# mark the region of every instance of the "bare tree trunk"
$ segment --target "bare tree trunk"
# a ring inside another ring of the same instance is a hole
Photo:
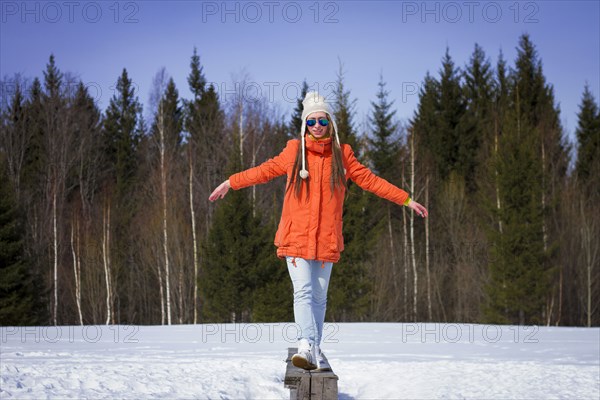
[[[391,213],[390,206],[391,205],[387,204],[387,211],[389,241],[391,254],[392,268],[392,276],[395,298],[398,291],[397,288],[397,270],[394,245],[393,239],[393,235],[391,219]]]
[[[502,221],[501,212],[502,207],[501,202],[499,182],[499,174],[496,162],[494,164],[495,183],[496,205],[498,212],[500,216],[498,220],[498,229],[501,236],[503,233],[503,225]],[[498,160],[499,145],[498,122],[496,115],[495,124],[494,149],[494,161]],[[504,274],[503,275],[502,289],[506,291],[506,286]],[[517,119],[518,132],[520,136],[520,121],[518,117]],[[519,108],[518,103],[518,86],[517,89],[517,112]]]
[[[184,291],[183,278],[183,268],[179,268],[179,282],[178,280],[179,288],[178,298],[179,302],[179,316],[178,320],[179,324],[183,324],[184,315],[183,298]]]
[[[76,303],[78,312],[79,320],[80,325],[83,325],[82,309],[81,304],[81,280],[80,271],[81,273],[80,257],[77,256],[80,251],[80,242],[79,235],[77,235],[77,246],[75,246],[74,239],[74,233],[76,225],[79,231],[76,221],[72,223],[71,230],[71,245],[73,260],[74,275],[75,283],[75,287]]]
[[[110,202],[106,207],[104,212],[103,225],[103,238],[102,242],[103,256],[104,270],[106,290],[106,305],[107,313],[106,324],[109,325],[112,318],[112,306],[111,301],[112,295],[110,273],[110,255],[109,257],[110,249]]]
[[[559,327],[562,315],[563,291],[563,267],[564,269],[563,263],[561,263],[559,269],[559,292],[557,318],[556,322],[555,323],[557,327],[558,325]]]
[[[167,305],[167,324],[171,326],[171,307],[170,274],[170,270],[168,246],[168,227],[167,204],[167,190],[165,158],[165,146],[164,117],[162,107],[162,102],[161,100],[158,113],[158,128],[160,140],[159,148],[160,150],[161,187],[162,200],[163,228],[163,248],[165,264],[166,297]]]
[[[586,326],[592,327],[592,317],[594,310],[594,303],[592,302],[594,281],[593,272],[594,268],[598,266],[598,260],[600,253],[597,239],[599,234],[596,232],[597,215],[589,215],[586,211],[582,200],[580,204],[581,224],[580,232],[581,236],[581,244],[585,267],[585,300],[584,302],[586,310]]]
[[[194,199],[193,195],[194,191],[193,182],[193,166],[191,146],[190,146],[189,169],[189,191],[190,209],[192,230],[193,252],[194,274],[194,281],[193,288],[194,286],[193,303],[193,323],[198,324],[198,314],[197,310],[198,296],[198,275],[199,269],[197,240],[196,233],[196,227],[194,203]]]
[[[21,179],[23,166],[25,162],[25,158],[32,135],[32,130],[27,128],[24,111],[21,115],[18,115],[16,120],[12,120],[6,125],[2,127],[6,130],[0,136],[0,148],[2,148],[6,161],[8,174],[15,190],[17,202],[21,202]],[[22,87],[24,83],[20,77],[15,77],[15,84],[14,91],[11,102],[16,102],[20,107],[24,106],[25,99],[22,96]]]
[[[548,254],[547,253],[548,247],[548,235],[546,223],[546,180],[545,171],[546,159],[545,150],[544,139],[545,138],[541,137],[541,147],[542,163],[541,167],[542,171],[542,196],[541,200],[542,212],[542,222],[543,244],[544,253]],[[552,287],[549,302],[545,311],[546,313],[546,325],[550,327],[551,321],[555,298],[554,299],[555,293]]]
[[[410,252],[413,271],[413,295],[413,318],[416,322],[418,309],[417,305],[418,293],[418,277],[416,263],[415,245],[414,232],[414,213],[410,212],[410,242],[411,248]],[[415,158],[414,137],[414,133],[411,137],[411,162],[410,191],[414,197],[415,177]]]
[[[256,214],[256,185],[252,185],[252,197],[251,195],[252,202],[251,200],[252,214],[253,218],[255,218]],[[256,135],[252,134],[252,156],[251,167],[255,167],[256,165],[256,156],[257,152],[255,144]]]
[[[407,303],[408,305],[408,284],[409,260],[408,256],[409,252],[407,226],[406,207],[402,207],[403,221],[403,257],[404,271],[403,294],[403,303],[404,317],[406,318],[408,314]],[[406,187],[405,173],[404,166],[402,168],[402,181],[403,187]]]
[[[162,275],[162,268],[160,263],[157,263],[158,276],[159,284],[159,293],[161,305],[161,325],[164,325],[166,317],[165,306],[164,285]]]
[[[541,140],[542,168],[542,197],[541,199],[543,215],[542,220],[543,244],[544,252],[546,253],[548,249],[548,236],[546,222],[545,214],[546,206],[546,196],[545,189],[546,191],[545,176],[545,162],[546,164],[545,157],[546,159],[545,152],[545,148],[543,138]]]
[[[500,191],[499,186],[499,174],[496,166],[494,166],[495,180],[495,184],[496,204],[497,210],[500,211],[501,209]],[[498,129],[497,125],[498,125],[497,117],[496,116],[495,125],[494,148],[494,159],[496,159],[498,154],[498,144],[499,140],[498,135]],[[502,221],[503,220],[499,219],[498,226],[501,235],[503,231]]]
[[[242,98],[240,98],[239,110],[240,114],[239,119],[239,145],[240,159],[240,163],[243,167],[243,142],[244,138],[243,127],[243,107]]]
[[[54,285],[54,294],[53,317],[53,321],[54,325],[57,325],[57,315],[58,293],[58,241],[57,218],[57,191],[58,189],[55,185],[53,195],[53,203],[52,207],[53,223],[53,254],[54,258],[53,262],[54,270],[54,275],[53,279]],[[57,185],[56,180],[54,184]]]
[[[429,220],[427,217],[425,220],[425,245],[426,249],[425,254],[426,259],[425,260],[426,271],[427,281],[427,293],[428,315],[429,321],[433,320],[432,315],[431,287],[430,271],[429,244]],[[425,207],[428,208],[429,206],[429,178],[427,176],[425,186]]]
[[[592,285],[591,284],[592,282],[591,277],[592,265],[588,263],[587,266],[587,327],[591,327],[592,308],[591,295],[592,290],[591,289]]]

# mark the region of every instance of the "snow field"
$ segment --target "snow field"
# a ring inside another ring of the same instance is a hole
[[[85,398],[288,399],[290,391],[283,386],[287,348],[295,346],[296,325],[291,323],[266,324],[220,324],[157,326],[110,326],[0,327],[0,399]],[[372,323],[332,323],[325,326],[322,347],[339,379],[339,399],[600,399],[600,329],[452,324]]]

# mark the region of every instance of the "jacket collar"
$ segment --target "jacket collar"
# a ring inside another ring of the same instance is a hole
[[[325,138],[321,139],[316,139],[311,136],[308,132],[305,136],[305,141],[306,147],[308,151],[322,155],[330,155],[331,153],[332,138],[330,137]]]

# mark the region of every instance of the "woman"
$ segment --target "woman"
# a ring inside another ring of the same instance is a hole
[[[215,189],[209,197],[210,202],[223,197],[231,187],[235,190],[269,181],[276,177],[287,174],[287,182],[281,218],[274,242],[277,247],[277,253],[280,258],[285,258],[294,289],[294,318],[300,329],[298,337],[298,353],[291,358],[295,366],[309,370],[330,370],[320,349],[327,297],[327,291],[333,263],[337,262],[344,247],[342,232],[342,212],[347,179],[351,179],[362,188],[399,205],[407,206],[423,217],[427,217],[428,211],[422,205],[410,199],[407,193],[374,174],[357,160],[348,144],[340,144],[337,127],[330,108],[323,97],[316,92],[308,92],[303,102],[302,125],[299,139],[289,140],[284,150],[277,156],[256,167],[234,174]]]

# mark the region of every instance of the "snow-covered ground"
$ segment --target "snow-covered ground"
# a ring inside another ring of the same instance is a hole
[[[295,346],[296,326],[290,323],[267,324],[211,324],[191,326],[68,326],[56,327],[0,328],[0,398],[136,398],[265,399],[289,399],[289,391],[283,384],[287,347]],[[600,399],[600,329],[449,324],[369,323],[326,324],[322,347],[339,379],[338,386],[340,399],[585,399]]]

